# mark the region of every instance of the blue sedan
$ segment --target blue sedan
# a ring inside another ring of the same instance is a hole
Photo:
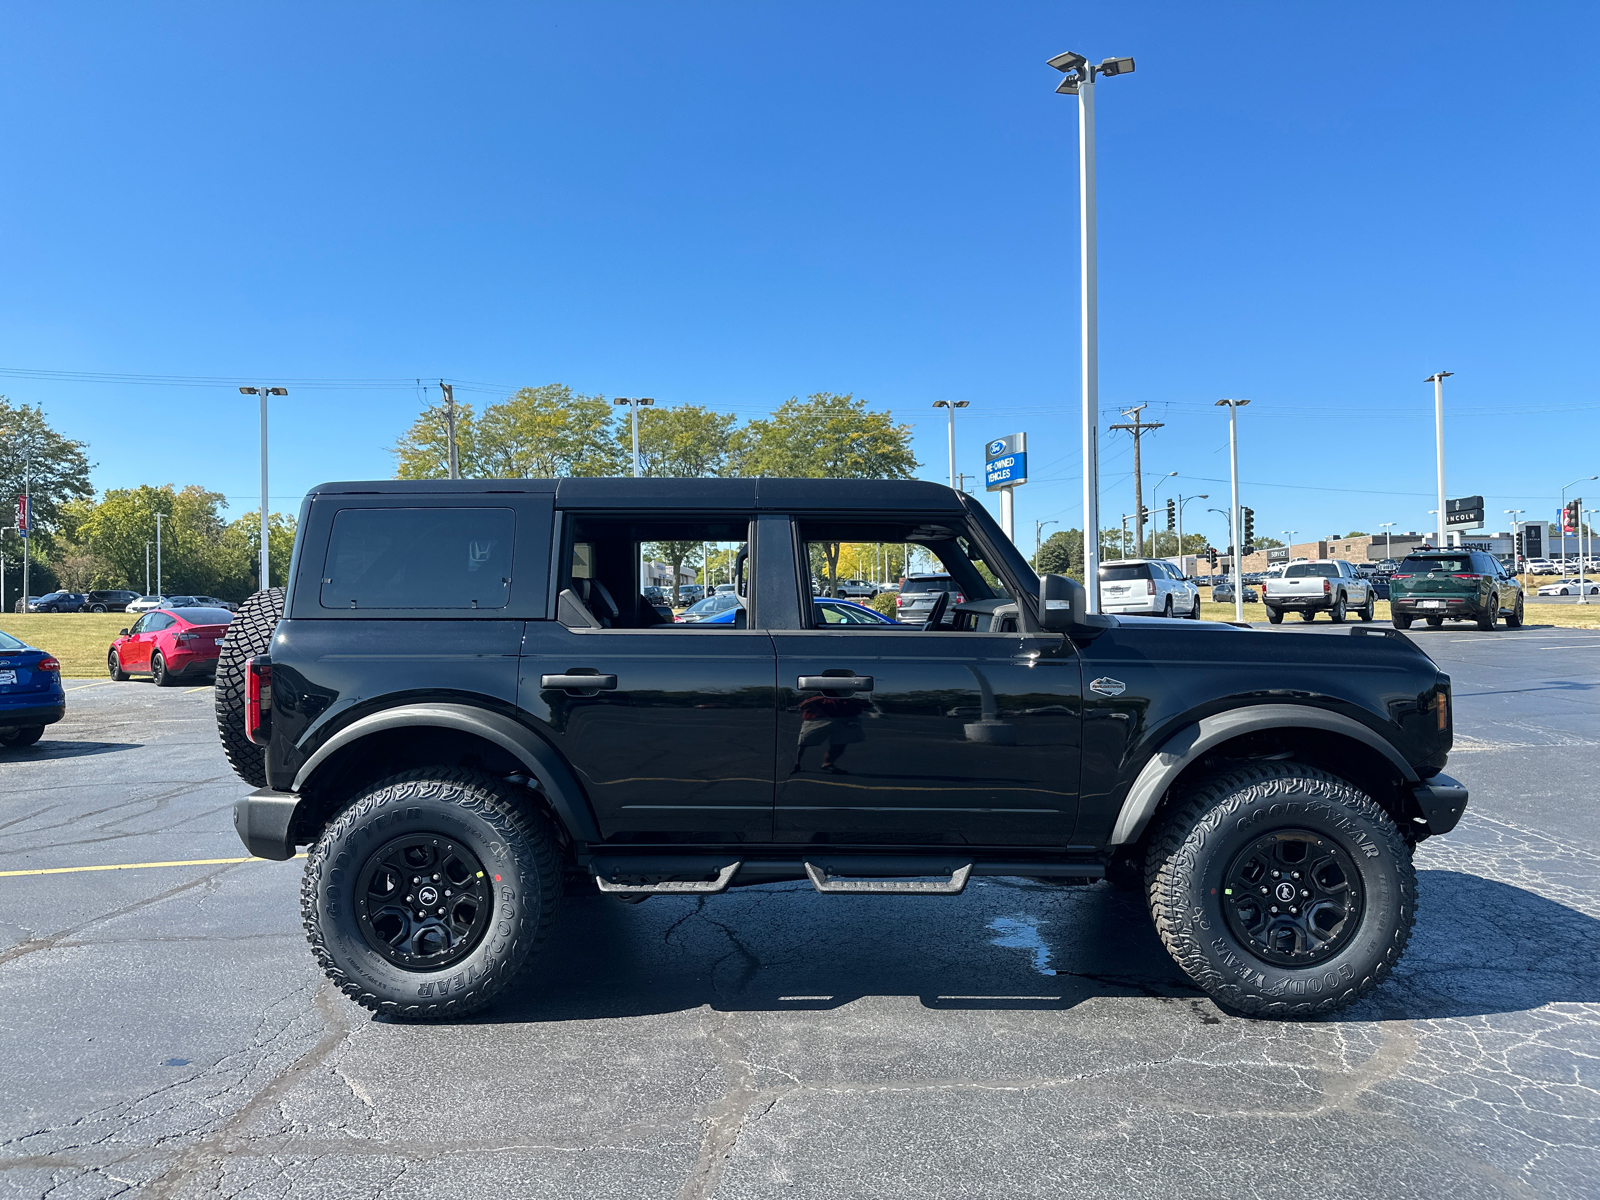
[[[899,623],[865,606],[838,599],[815,599],[813,603],[815,612],[814,620],[818,627],[840,625],[898,625]],[[736,607],[703,619],[702,624],[733,624],[738,611]]]
[[[40,739],[46,725],[60,721],[65,713],[65,697],[61,682],[59,661],[45,651],[31,647],[11,635],[0,631],[0,746],[15,748],[30,746]]]

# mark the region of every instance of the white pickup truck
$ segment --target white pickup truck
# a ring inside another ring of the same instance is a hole
[[[1331,622],[1343,622],[1348,611],[1356,611],[1363,621],[1373,621],[1376,599],[1375,591],[1370,582],[1360,576],[1350,562],[1343,560],[1316,560],[1288,564],[1280,578],[1266,579],[1264,601],[1270,623],[1280,624],[1286,611],[1298,611],[1305,622],[1313,621],[1317,611],[1328,610]]]

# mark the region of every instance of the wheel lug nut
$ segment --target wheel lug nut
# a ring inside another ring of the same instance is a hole
[[[446,889],[444,894],[448,897],[453,894],[451,889]]]
[[[1276,879],[1281,877],[1281,873],[1275,869],[1272,873],[1272,877]]]
[[[417,884],[421,882],[420,876],[414,876],[412,880],[413,884]]]
[[[441,907],[437,911],[437,915],[442,916],[445,914],[445,909]]]
[[[1294,915],[1298,915],[1298,907],[1291,907],[1290,912]]]
[[[432,877],[432,881],[438,881],[440,878],[439,874],[435,873]]]
[[[1268,889],[1264,886],[1260,888],[1260,892],[1264,895],[1268,893]]]
[[[407,895],[405,899],[407,903],[414,902],[414,899],[412,895]]]
[[[1279,908],[1276,906],[1271,906],[1270,911],[1271,913],[1276,914],[1279,912]]]
[[[1311,894],[1308,890],[1302,889],[1301,895],[1305,898],[1309,898]]]
[[[1291,873],[1291,878],[1296,879],[1300,879],[1300,873],[1297,871]]]

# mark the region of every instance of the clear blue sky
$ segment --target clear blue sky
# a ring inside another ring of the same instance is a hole
[[[1139,70],[1099,89],[1102,420],[1137,402],[1167,427],[1146,439],[1145,469],[1225,504],[1226,426],[1217,396],[1250,397],[1241,421],[1243,493],[1262,533],[1428,528],[1433,488],[1431,371],[1449,368],[1448,491],[1553,517],[1559,485],[1600,470],[1600,400],[1596,387],[1597,10],[1589,4],[609,4],[197,4],[1,6],[0,367],[255,380],[456,378],[507,387],[561,381],[581,390],[760,414],[793,394],[849,390],[913,423],[925,477],[944,476],[944,425],[933,399],[962,399],[958,465],[976,473],[985,438],[1028,431],[1036,480],[1018,492],[1019,540],[1031,546],[1034,517],[1078,524],[1076,101],[1056,96],[1045,58],[1062,50],[1136,56]],[[90,444],[97,486],[202,483],[247,509],[257,488],[256,409],[232,389],[11,379],[0,388]],[[296,386],[274,409],[272,494],[285,510],[317,480],[391,475],[389,447],[420,406],[415,388]],[[1127,436],[1104,434],[1102,511],[1113,519],[1133,504]],[[1196,502],[1189,525],[1223,539],[1223,523]]]

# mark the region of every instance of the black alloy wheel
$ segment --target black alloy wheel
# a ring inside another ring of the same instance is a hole
[[[1230,928],[1251,953],[1266,962],[1288,966],[1309,966],[1330,958],[1350,940],[1359,924],[1363,905],[1361,879],[1348,852],[1335,842],[1308,830],[1290,828],[1263,835],[1239,852],[1223,876],[1224,911]]]
[[[393,964],[407,970],[426,971],[444,969],[466,957],[480,942],[493,917],[492,883],[486,884],[484,867],[472,852],[448,839],[423,833],[403,835],[387,842],[372,852],[358,875],[355,893],[358,922],[368,945]]]
[[[1483,612],[1476,621],[1479,631],[1494,631],[1497,627],[1499,619],[1499,609],[1498,596],[1493,596],[1485,603]]]
[[[131,676],[121,669],[119,652],[113,647],[108,653],[108,672],[111,680],[118,682],[127,681]]]
[[[153,683],[159,687],[165,687],[172,686],[176,681],[172,674],[168,669],[164,657],[158,649],[151,653],[151,674]]]
[[[1506,619],[1506,626],[1510,629],[1518,629],[1522,627],[1524,618],[1524,597],[1519,590],[1512,612]]]

